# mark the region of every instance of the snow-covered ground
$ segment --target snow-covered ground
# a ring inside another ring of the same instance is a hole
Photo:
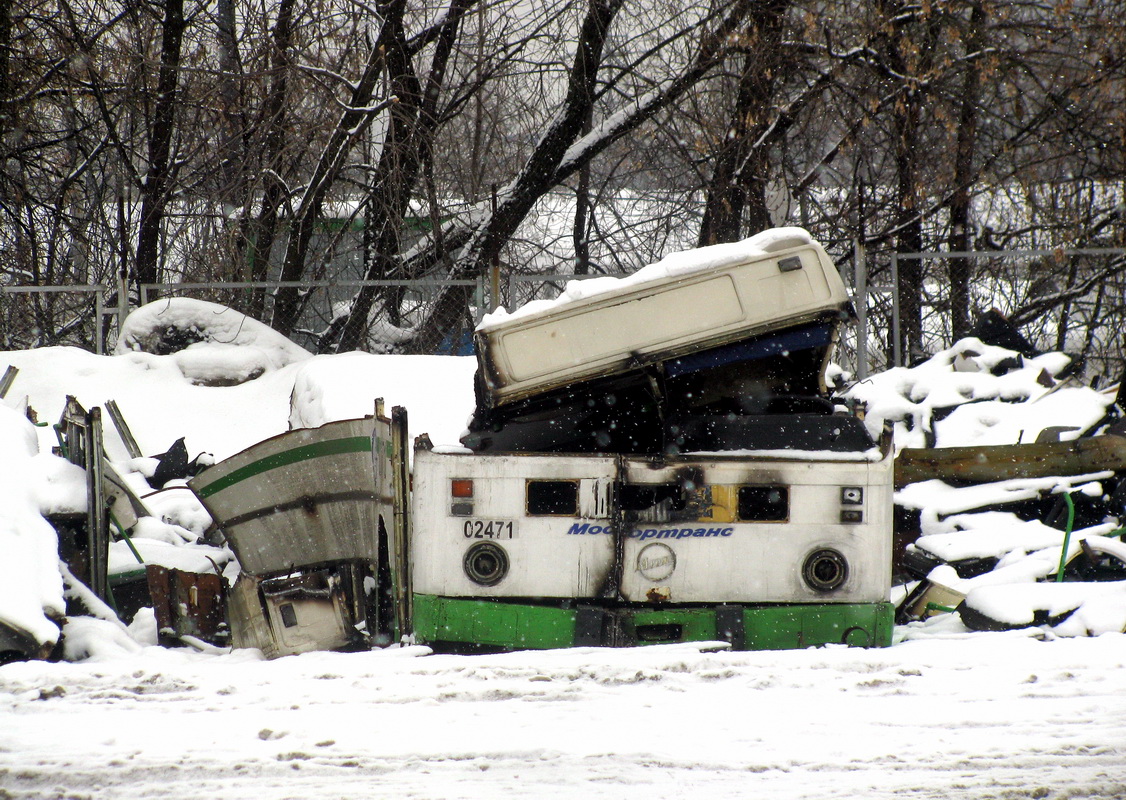
[[[620,651],[589,649],[482,656],[414,656],[415,649],[352,654],[313,653],[264,662],[247,650],[219,656],[153,648],[72,664],[19,663],[0,668],[0,796],[7,798],[207,798],[215,800],[294,798],[547,798],[564,799],[741,798],[797,799],[1084,798],[1106,800],[1126,798],[1126,643],[1122,635],[1044,641],[1013,633],[931,636],[883,650],[823,649],[773,653],[702,653],[696,646],[674,645]]]
[[[966,580],[939,566],[944,583],[1013,617],[1037,600],[1072,603],[1070,622],[1003,633],[974,633],[950,613],[897,628],[895,646],[879,651],[837,647],[778,653],[733,653],[693,644],[616,650],[585,649],[486,656],[435,656],[418,646],[356,653],[312,653],[265,662],[258,652],[158,648],[152,612],[142,611],[130,627],[94,616],[69,618],[65,627],[67,662],[21,662],[0,666],[0,798],[330,798],[657,797],[884,798],[1126,798],[1126,634],[1126,602],[1119,584],[1044,583],[1060,556],[1061,531],[994,511],[975,513],[988,499],[1075,487],[1092,496],[1103,493],[1109,473],[1078,479],[956,489],[935,481],[900,491],[900,504],[919,510],[924,543],[947,560],[990,554],[1001,558],[995,571]],[[56,434],[25,420],[25,405],[55,423],[69,393],[88,408],[116,399],[146,457],[161,453],[182,436],[190,454],[209,453],[217,460],[288,428],[369,414],[376,396],[409,409],[412,436],[426,431],[436,444],[455,444],[473,407],[471,359],[361,355],[311,356],[240,320],[207,321],[200,342],[170,356],[127,350],[172,320],[188,329],[201,308],[187,304],[146,310],[118,355],[102,357],[67,348],[0,353],[0,372],[9,364],[21,370],[0,410],[0,616],[47,640],[58,633],[50,619],[64,607],[64,584],[53,560],[54,534],[40,514],[82,507],[86,498],[82,472],[50,453]],[[900,446],[1030,442],[1044,427],[1063,426],[1065,439],[1099,423],[1113,398],[1061,378],[1065,360],[1055,353],[1028,361],[970,339],[913,370],[892,370],[850,390],[865,405],[872,430],[891,422]],[[147,500],[155,510],[136,540],[146,553],[199,557],[194,540],[207,524],[197,503],[174,485]],[[106,445],[112,464],[143,494],[154,460],[129,458],[107,422]],[[1076,537],[1113,535],[1119,519],[1106,519]]]

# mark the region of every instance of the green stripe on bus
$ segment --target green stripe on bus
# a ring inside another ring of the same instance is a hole
[[[202,488],[197,493],[202,497],[207,497],[252,477],[274,469],[303,461],[321,457],[351,453],[370,452],[371,448],[370,436],[337,439],[297,447],[268,456],[238,469]]]

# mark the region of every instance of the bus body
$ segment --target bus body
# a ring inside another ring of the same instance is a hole
[[[436,450],[421,436],[410,460],[405,409],[395,408],[387,420],[378,400],[374,417],[276,437],[193,479],[192,485],[229,539],[247,574],[232,594],[232,639],[277,655],[340,642],[409,640],[451,650],[544,648],[721,640],[739,649],[782,649],[834,643],[881,647],[891,642],[892,450],[889,436],[875,444],[862,422],[829,399],[824,374],[850,306],[843,284],[825,251],[802,230],[787,227],[735,243],[672,255],[635,280],[616,281],[572,299],[489,319],[478,330],[477,408],[459,448]]]
[[[415,638],[445,649],[518,648],[637,644],[697,640],[726,640],[739,649],[778,649],[833,643],[873,646],[889,645],[893,612],[888,600],[891,576],[891,453],[875,449],[828,459],[822,453],[684,455],[671,458],[551,454],[471,455],[416,451],[410,552]]]

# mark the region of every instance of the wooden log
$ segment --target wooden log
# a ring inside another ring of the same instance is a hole
[[[1004,445],[939,448],[907,448],[898,453],[895,464],[895,487],[900,488],[908,484],[937,478],[949,482],[985,483],[1012,479],[1078,475],[1097,472],[1126,470],[1126,436],[1102,435],[1070,441]]]

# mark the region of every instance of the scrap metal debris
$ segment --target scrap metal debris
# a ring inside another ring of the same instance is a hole
[[[383,592],[390,588],[389,536],[406,521],[395,510],[396,474],[390,467],[394,453],[404,460],[406,415],[396,408],[391,419],[384,417],[382,403],[377,401],[374,417],[332,422],[316,428],[293,430],[256,444],[197,475],[189,483],[237,557],[242,571],[229,593],[228,618],[232,646],[259,648],[268,658],[318,649],[346,649],[389,643],[396,612]]]
[[[1057,353],[1036,353],[1008,335],[1012,350],[969,338],[912,369],[889,370],[874,381],[897,382],[901,402],[889,401],[887,394],[867,407],[870,420],[895,426],[899,440],[924,445],[901,448],[896,461],[897,542],[896,567],[907,588],[898,605],[897,620],[901,625],[955,612],[970,630],[999,630],[1040,626],[1073,634],[1089,622],[1082,609],[1086,598],[1123,590],[1122,627],[1126,627],[1126,547],[1121,540],[1126,513],[1126,447],[1118,387],[1099,392],[1071,377],[1072,359]],[[948,429],[977,432],[982,445],[943,446]],[[852,388],[856,400],[875,400],[883,387],[870,384]],[[1028,429],[1021,422],[1045,419],[1046,407],[1058,414],[1055,424]],[[995,342],[1005,331],[999,319],[991,317]]]
[[[775,449],[853,451],[874,447],[866,428],[850,414],[840,414],[828,396],[825,374],[843,324],[852,314],[851,302],[834,266],[804,231],[789,229],[786,235],[769,242],[761,253],[689,274],[656,270],[648,281],[626,280],[608,290],[560,303],[533,314],[504,315],[482,324],[477,332],[476,408],[462,443],[476,452],[520,452],[660,454],[743,449]]]

